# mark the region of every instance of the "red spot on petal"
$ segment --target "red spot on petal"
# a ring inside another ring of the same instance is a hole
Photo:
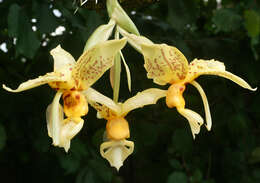
[[[76,99],[79,100],[80,99],[80,95],[76,95]]]

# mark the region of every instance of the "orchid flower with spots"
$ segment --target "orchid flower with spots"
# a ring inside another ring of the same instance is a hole
[[[107,70],[114,64],[114,57],[117,52],[123,48],[126,43],[126,39],[106,41],[97,44],[86,50],[79,58],[76,62],[72,56],[59,45],[50,52],[54,59],[54,71],[46,74],[35,79],[26,81],[20,85],[17,89],[13,90],[3,85],[3,88],[10,92],[20,92],[26,90],[45,84],[49,84],[49,86],[57,91],[57,92],[52,103],[48,106],[46,114],[47,120],[48,134],[53,140],[53,145],[61,147],[68,151],[70,144],[70,140],[79,132],[83,125],[84,121],[81,117],[88,113],[88,103],[82,92],[86,90],[100,78],[106,70]],[[63,108],[59,103],[61,96],[63,99]],[[64,112],[67,117],[68,118],[64,119]]]
[[[130,34],[121,28],[119,30],[121,34],[127,38],[129,43],[138,51],[144,56],[144,66],[147,72],[147,78],[153,79],[154,83],[161,85],[170,84],[166,97],[166,103],[169,108],[176,107],[178,112],[185,117],[188,121],[190,125],[193,137],[200,132],[200,127],[204,122],[203,118],[197,113],[189,109],[185,108],[185,101],[183,97],[183,93],[185,89],[186,84],[190,83],[198,90],[202,98],[204,106],[205,111],[206,123],[206,127],[209,132],[211,129],[212,123],[210,111],[208,101],[205,93],[199,83],[194,80],[201,75],[215,75],[223,77],[228,79],[236,83],[242,87],[250,90],[255,92],[256,88],[252,88],[248,83],[241,78],[235,75],[230,72],[226,71],[224,63],[218,61],[212,60],[195,59],[189,64],[185,56],[175,47],[164,44],[155,44],[151,41],[145,37],[141,36],[137,36],[133,34]]]
[[[134,143],[125,139],[130,138],[129,125],[125,117],[129,112],[135,109],[140,108],[146,105],[155,104],[160,98],[165,97],[167,92],[163,90],[152,88],[153,89],[148,89],[138,93],[133,97],[127,100],[123,103],[115,103],[114,101],[91,88],[83,92],[92,107],[94,107],[98,112],[97,114],[98,118],[103,118],[107,120],[106,127],[106,135],[107,141],[101,144],[100,149],[101,156],[109,161],[110,165],[118,170],[122,166],[125,159],[133,152],[134,148]]]

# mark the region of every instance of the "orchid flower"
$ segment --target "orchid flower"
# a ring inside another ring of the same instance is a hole
[[[153,79],[154,83],[161,85],[170,84],[166,97],[166,103],[169,108],[176,107],[178,112],[185,117],[188,121],[190,125],[193,137],[200,132],[200,127],[204,122],[203,118],[197,113],[189,109],[185,108],[185,101],[183,97],[183,93],[185,89],[186,84],[190,83],[198,90],[202,98],[203,103],[205,111],[206,123],[206,127],[209,132],[211,129],[212,123],[210,111],[208,101],[205,93],[199,83],[194,80],[201,75],[215,75],[223,77],[237,83],[240,87],[254,91],[258,88],[253,88],[245,81],[241,78],[235,75],[230,72],[226,71],[224,63],[212,59],[212,60],[195,59],[189,64],[185,56],[175,47],[164,44],[155,44],[151,41],[145,37],[141,36],[137,36],[133,34],[130,34],[121,28],[119,30],[121,34],[127,38],[129,43],[138,51],[144,56],[144,66],[147,72],[147,78]]]
[[[101,144],[100,149],[101,156],[109,161],[110,165],[118,170],[122,166],[125,159],[133,152],[134,148],[134,143],[131,141],[125,140],[130,137],[129,125],[125,117],[129,112],[135,109],[140,108],[146,105],[154,104],[161,98],[166,96],[166,91],[154,88],[145,90],[139,93],[133,97],[127,100],[123,103],[115,103],[114,101],[91,88],[89,89],[83,92],[89,102],[98,112],[97,114],[99,118],[103,118],[107,120],[106,127],[106,134],[108,141]]]
[[[70,140],[79,132],[82,127],[84,122],[81,117],[88,113],[88,103],[82,92],[86,90],[100,78],[106,70],[107,70],[114,64],[114,57],[117,52],[123,48],[126,43],[126,39],[119,40],[106,41],[99,43],[85,51],[76,62],[72,56],[66,50],[62,49],[60,45],[50,51],[50,53],[54,59],[54,71],[46,74],[35,79],[26,81],[20,85],[17,89],[13,90],[3,85],[3,88],[10,92],[20,92],[26,90],[45,84],[49,84],[49,86],[57,91],[57,92],[52,103],[48,106],[46,114],[47,120],[48,134],[53,140],[53,145],[63,147],[67,153],[70,146]],[[63,99],[63,108],[59,103],[61,96]],[[68,118],[64,119],[64,112],[67,117]]]

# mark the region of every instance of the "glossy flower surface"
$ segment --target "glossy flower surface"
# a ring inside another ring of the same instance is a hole
[[[154,88],[145,90],[139,93],[133,97],[127,100],[123,103],[115,103],[114,101],[91,88],[83,92],[89,102],[98,112],[97,114],[98,118],[103,118],[107,120],[106,127],[106,136],[108,141],[103,143],[100,147],[100,152],[103,157],[108,160],[111,166],[117,168],[117,171],[122,166],[124,161],[133,151],[134,147],[134,143],[125,139],[130,137],[129,125],[125,117],[129,112],[135,109],[140,108],[146,105],[155,104],[157,101],[159,99],[166,96],[166,91]]]
[[[79,132],[85,122],[80,118],[88,113],[88,104],[84,95],[82,95],[82,91],[86,90],[102,76],[104,72],[112,66],[114,61],[114,56],[119,50],[123,48],[126,42],[125,38],[120,40],[107,41],[97,44],[83,53],[76,62],[71,55],[59,46],[53,49],[50,53],[54,59],[54,71],[46,74],[35,79],[24,82],[15,90],[13,90],[3,85],[3,88],[11,92],[20,92],[26,90],[45,84],[49,84],[53,89],[57,90],[57,92],[52,103],[47,109],[46,115],[47,119],[48,134],[53,140],[53,145],[61,147],[68,151],[70,144],[70,140]],[[64,110],[59,103],[61,97],[63,98]],[[64,112],[67,117],[67,119],[64,119]]]
[[[208,101],[204,91],[200,85],[194,80],[201,75],[215,75],[223,77],[232,81],[236,83],[242,87],[249,90],[256,91],[248,83],[241,78],[227,71],[226,71],[224,63],[212,59],[212,60],[195,59],[189,64],[186,58],[176,47],[170,46],[166,44],[155,44],[144,36],[139,36],[129,33],[123,29],[119,28],[120,33],[127,38],[129,43],[138,51],[144,56],[144,66],[147,72],[147,78],[153,79],[154,83],[161,85],[170,84],[166,97],[166,102],[167,106],[171,108],[176,107],[179,113],[185,117],[189,122],[191,129],[193,137],[200,132],[200,127],[204,122],[203,118],[195,112],[189,109],[185,108],[185,101],[183,97],[183,92],[185,91],[186,85],[189,83],[196,87],[200,94],[202,98],[204,106],[205,112],[206,122],[206,126],[207,130],[211,130],[212,123],[210,111]]]
[[[194,80],[201,75],[215,75],[223,77],[232,81],[236,83],[242,87],[249,90],[256,91],[248,83],[241,78],[225,70],[225,66],[224,63],[214,60],[194,59],[189,65],[187,60],[183,54],[176,48],[165,44],[142,44],[141,47],[145,62],[144,66],[147,72],[147,77],[153,79],[154,82],[160,85],[164,85],[168,83],[171,85],[168,90],[166,97],[166,102],[167,106],[171,108],[176,107],[179,113],[185,117],[189,122],[194,139],[196,134],[200,133],[200,127],[204,122],[203,118],[195,112],[189,109],[185,108],[185,101],[182,94],[185,90],[185,85],[189,83],[196,87],[200,94],[202,98],[205,110],[206,122],[206,126],[208,130],[211,130],[212,123],[211,118],[209,106],[206,96],[201,86]]]

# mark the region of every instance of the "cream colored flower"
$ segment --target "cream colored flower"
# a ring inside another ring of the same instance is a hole
[[[189,109],[185,108],[185,101],[182,95],[185,89],[186,84],[190,83],[197,88],[202,98],[205,110],[206,124],[207,130],[211,130],[212,123],[210,111],[208,102],[205,93],[200,85],[194,80],[201,75],[215,75],[223,77],[228,79],[236,83],[242,87],[250,90],[255,91],[248,83],[241,78],[225,70],[225,66],[224,63],[218,61],[212,60],[195,59],[189,64],[185,56],[175,47],[164,44],[155,44],[151,41],[143,36],[139,36],[132,34],[130,34],[121,28],[119,30],[121,34],[127,38],[129,43],[138,51],[144,56],[144,66],[147,72],[147,78],[153,79],[154,83],[161,85],[170,84],[166,97],[166,102],[167,106],[171,108],[176,107],[179,113],[185,117],[189,122],[191,129],[193,137],[200,132],[200,127],[204,122],[203,118],[195,112]]]
[[[61,147],[62,146],[67,152],[70,146],[70,141],[82,128],[84,121],[80,118],[88,113],[88,104],[86,98],[82,95],[82,91],[86,90],[102,76],[104,72],[112,66],[114,61],[114,56],[119,50],[123,48],[126,43],[125,38],[120,40],[115,40],[99,43],[87,50],[81,55],[76,63],[74,59],[71,55],[59,46],[58,46],[50,52],[54,59],[54,71],[46,74],[35,79],[24,82],[15,90],[13,90],[3,85],[3,88],[11,92],[19,92],[33,88],[44,84],[48,84],[57,91],[53,101],[49,106],[46,113],[47,118],[48,134],[53,140],[53,145]],[[68,119],[63,119],[63,110],[59,102],[61,97],[63,98],[64,108],[64,112]]]
[[[118,171],[121,166],[122,166],[124,161],[133,151],[134,147],[134,143],[125,139],[130,137],[129,125],[125,117],[129,112],[135,109],[140,108],[146,105],[155,104],[157,101],[159,99],[166,96],[166,91],[158,89],[148,89],[138,93],[138,94],[122,103],[116,103],[109,98],[99,93],[90,87],[89,89],[83,92],[92,107],[93,106],[98,112],[98,117],[103,118],[107,120],[106,127],[106,134],[109,141],[103,143],[100,147],[100,152],[103,158],[107,159],[112,167],[116,167]]]

